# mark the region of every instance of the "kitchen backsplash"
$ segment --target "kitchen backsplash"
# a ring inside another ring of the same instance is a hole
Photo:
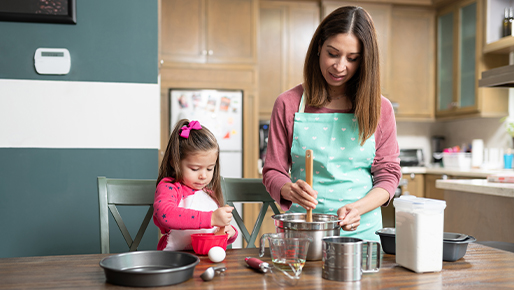
[[[422,149],[426,161],[431,161],[431,137],[435,135],[440,135],[445,136],[444,147],[448,147],[465,144],[470,144],[473,139],[480,139],[484,140],[484,148],[513,148],[512,139],[506,132],[504,124],[500,122],[500,118],[476,118],[478,119],[457,120],[431,123],[417,122],[397,122],[397,135],[400,148],[405,149],[411,149],[418,148]]]

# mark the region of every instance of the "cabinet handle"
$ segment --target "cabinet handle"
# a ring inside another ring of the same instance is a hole
[[[448,178],[449,177],[445,174],[444,174],[441,176],[443,180],[447,180]]]
[[[416,174],[412,173],[410,175],[411,180],[415,179],[415,175]]]
[[[457,102],[451,102],[449,106],[451,108],[459,108],[459,103]]]
[[[213,55],[213,50],[209,50],[208,53],[208,55]]]
[[[202,55],[207,55],[207,50],[202,50]]]

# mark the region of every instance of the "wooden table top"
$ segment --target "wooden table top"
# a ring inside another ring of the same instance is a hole
[[[292,285],[288,280],[274,279],[273,273],[263,274],[247,267],[244,258],[248,256],[258,257],[258,249],[235,249],[227,250],[227,256],[224,262],[228,270],[221,276],[217,276],[211,281],[205,282],[199,277],[207,268],[213,265],[206,256],[200,256],[201,261],[196,267],[192,278],[180,284],[163,287],[156,287],[155,289],[294,289],[382,289],[386,288],[403,289],[440,289],[444,288],[459,289],[497,289],[514,288],[514,253],[499,250],[478,244],[469,244],[466,255],[460,260],[453,262],[444,262],[442,272],[417,274],[396,264],[394,255],[383,254],[382,267],[378,273],[364,274],[359,282],[339,282],[322,279],[322,261],[307,261],[297,285]],[[124,289],[130,288],[110,284],[106,282],[104,271],[98,263],[110,254],[89,254],[87,255],[75,255],[4,258],[0,259],[0,289]],[[263,261],[270,262],[268,252]]]

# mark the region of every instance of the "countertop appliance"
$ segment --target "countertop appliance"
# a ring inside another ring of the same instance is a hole
[[[268,121],[261,120],[260,122],[259,120],[259,153],[260,165],[261,169],[264,165],[267,149],[268,138],[269,130],[269,126],[270,122]]]
[[[399,154],[400,161],[400,165],[401,167],[410,166],[417,166],[415,167],[424,166],[425,164],[422,149],[400,149],[400,156]]]

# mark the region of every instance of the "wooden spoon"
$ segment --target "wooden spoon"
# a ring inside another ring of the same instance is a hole
[[[310,150],[306,150],[305,161],[306,181],[312,188],[313,180],[313,151],[309,149]],[[312,209],[308,209],[307,211],[306,218],[306,222],[312,222]]]

